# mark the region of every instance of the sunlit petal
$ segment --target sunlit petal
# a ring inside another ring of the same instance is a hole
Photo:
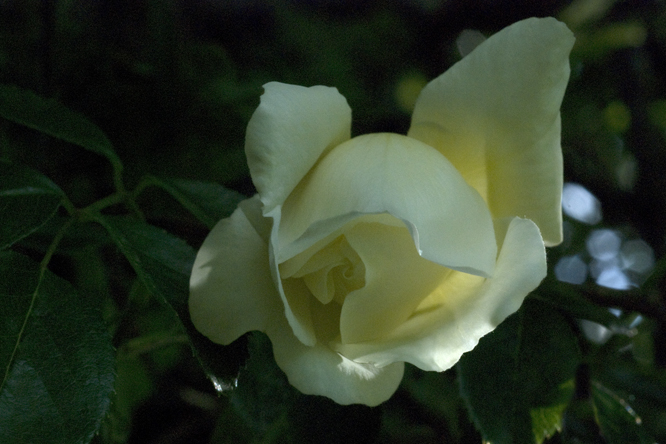
[[[198,330],[215,342],[228,344],[246,332],[252,330],[265,330],[270,317],[283,316],[284,309],[272,280],[268,260],[268,245],[252,224],[260,227],[262,223],[260,200],[256,197],[245,201],[230,217],[217,223],[204,242],[196,257],[190,280],[190,292],[189,307],[192,320]]]
[[[359,136],[337,147],[327,154],[295,190],[284,205],[275,248],[276,259],[279,263],[294,256],[361,215],[371,213],[387,213],[403,221],[409,229],[416,245],[424,258],[450,268],[486,276],[492,275],[497,250],[489,211],[479,194],[468,185],[452,165],[436,150],[416,140],[401,135],[384,133]]]
[[[562,240],[561,218],[562,160],[561,155],[559,110],[569,76],[568,55],[575,39],[565,25],[551,18],[541,19],[532,18],[517,23],[493,35],[462,60],[425,87],[417,102],[408,135],[423,141],[438,149],[457,167],[463,176],[486,200],[494,218],[522,216],[533,220],[539,227],[547,245],[557,244]]]
[[[248,124],[245,149],[252,179],[261,197],[265,214],[284,202],[293,189],[307,173],[326,149],[337,145],[350,138],[351,111],[344,97],[334,88],[319,86],[308,88],[300,86],[272,82],[264,85],[265,91],[261,98],[261,102]]]
[[[462,354],[472,349],[481,337],[493,330],[503,320],[518,309],[526,295],[535,288],[546,275],[546,260],[545,249],[537,226],[530,220],[515,218],[510,223],[503,242],[494,276],[488,279],[453,271],[434,292],[420,304],[413,316],[389,335],[379,340],[356,344],[332,344],[335,349],[349,358],[358,362],[373,363],[380,366],[399,361],[409,362],[425,370],[443,371],[455,364]]]

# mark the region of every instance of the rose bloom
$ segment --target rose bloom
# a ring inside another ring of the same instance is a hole
[[[191,276],[190,311],[194,326],[216,343],[228,344],[250,330],[264,331],[271,340],[276,361],[292,385],[304,393],[326,396],[341,404],[360,403],[374,406],[388,399],[399,386],[406,361],[424,370],[446,371],[514,311],[546,275],[545,246],[558,244],[562,238],[561,193],[563,181],[559,110],[569,75],[568,55],[575,39],[565,25],[551,18],[531,19],[516,23],[493,36],[424,88],[416,103],[408,135],[381,133],[350,138],[351,109],[336,89],[317,85],[311,88],[268,82],[260,103],[248,124],[245,148],[251,176],[259,194],[242,202],[232,215],[216,224],[198,252]]]

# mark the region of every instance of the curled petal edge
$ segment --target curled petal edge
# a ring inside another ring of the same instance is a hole
[[[275,82],[264,84],[265,91],[257,108],[248,123],[245,148],[250,173],[264,206],[264,214],[270,212],[285,201],[294,188],[326,151],[350,138],[351,128],[351,110],[346,100],[336,88],[321,86],[306,87]]]
[[[537,287],[547,272],[545,247],[538,228],[531,220],[518,218],[496,221],[497,225],[508,227],[497,230],[505,234],[498,258],[495,276],[486,279],[454,271],[445,281],[439,293],[435,292],[422,303],[411,318],[383,339],[365,343],[349,344],[331,343],[332,348],[357,362],[370,363],[380,367],[398,361],[408,362],[424,370],[445,371],[458,362],[462,354],[474,348],[481,337],[491,332],[508,316],[518,310],[526,296]]]

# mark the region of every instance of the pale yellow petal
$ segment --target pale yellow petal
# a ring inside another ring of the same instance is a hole
[[[481,337],[490,332],[507,317],[519,308],[527,294],[536,288],[546,274],[546,260],[545,249],[537,226],[531,220],[515,218],[509,224],[498,259],[494,277],[486,279],[454,271],[421,303],[412,317],[384,338],[365,343],[349,344],[333,344],[334,348],[342,354],[358,362],[371,363],[380,366],[399,361],[409,362],[425,370],[443,371],[454,365],[462,354],[474,348]]]
[[[568,55],[575,39],[565,25],[552,18],[540,19],[532,18],[513,24],[489,38],[463,59],[424,88],[417,102],[408,134],[438,149],[457,167],[463,176],[487,201],[494,218],[521,217],[532,219],[539,227],[547,246],[561,242],[561,210],[562,166],[559,110],[570,73]]]
[[[271,317],[282,316],[284,309],[278,293],[273,283],[269,266],[268,245],[252,224],[259,226],[263,225],[259,198],[245,200],[232,216],[217,223],[204,242],[196,257],[190,280],[190,290],[189,307],[192,320],[196,328],[214,342],[228,344],[249,330],[265,330]]]
[[[351,246],[358,254],[365,265],[365,286],[348,294],[343,304],[340,319],[340,334],[343,343],[363,342],[384,337],[407,320],[424,298],[435,290],[444,278],[451,270],[419,256],[408,230],[404,227],[394,227],[376,223],[362,223],[345,232],[345,236]]]
[[[251,176],[264,204],[264,214],[281,205],[294,188],[317,161],[325,150],[345,141],[350,138],[351,118],[351,111],[344,97],[334,88],[319,86],[308,88],[300,86],[272,82],[264,85],[265,92],[261,97],[261,102],[248,123],[245,149]]]
[[[311,310],[311,300],[313,296],[304,281],[299,279],[287,279],[277,281],[278,288],[284,304],[284,314],[291,328],[293,333],[302,344],[309,346],[314,346],[317,342],[316,334],[313,322]]]
[[[304,345],[313,346],[318,342],[317,333],[321,331],[321,316],[316,322],[313,318],[313,311],[322,304],[312,303],[315,298],[324,303],[329,302],[334,295],[329,293],[328,282],[322,282],[317,292],[308,286],[308,282],[296,277],[313,270],[308,267],[316,268],[322,266],[326,259],[330,260],[339,253],[354,263],[361,262],[357,254],[349,247],[351,251],[343,254],[342,250],[330,247],[334,244],[342,245],[346,243],[342,236],[344,232],[353,228],[355,224],[363,222],[371,223],[375,222],[404,228],[404,223],[386,214],[374,214],[357,217],[343,227],[337,229],[333,228],[329,233],[303,251],[284,262],[278,264],[274,252],[276,248],[272,246],[271,263],[274,278],[285,306],[285,316],[295,335]],[[353,288],[357,288],[363,285],[365,271],[361,263],[346,284]],[[277,244],[277,222],[273,229],[272,245]],[[275,220],[279,222],[281,217],[278,206],[274,212]],[[339,331],[339,322],[334,327],[336,336]],[[336,319],[340,318],[338,312]],[[328,287],[323,290],[324,285]]]
[[[285,203],[274,247],[274,251],[278,264],[293,257],[361,215],[387,213],[403,221],[407,226],[422,257],[450,268],[486,276],[492,275],[497,250],[490,213],[480,195],[467,184],[450,162],[432,147],[405,136],[384,133],[359,136],[335,148],[322,159],[295,190]]]
[[[278,365],[285,373],[290,383],[302,393],[329,397],[339,404],[363,404],[375,406],[387,400],[397,389],[402,379],[404,368],[404,362],[394,363],[379,369],[373,365],[353,362],[320,343],[313,346],[306,346],[297,339],[284,318],[271,325],[267,332],[273,346],[274,357]]]

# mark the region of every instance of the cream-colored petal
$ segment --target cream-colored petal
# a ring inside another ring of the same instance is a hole
[[[398,388],[404,372],[404,362],[394,363],[379,369],[373,365],[356,363],[342,356],[320,343],[313,346],[306,346],[296,338],[286,321],[283,317],[271,325],[267,332],[273,346],[274,357],[278,365],[285,373],[290,383],[302,393],[329,397],[339,404],[363,404],[375,406],[387,400]]]
[[[345,232],[345,236],[365,265],[365,286],[348,294],[343,304],[340,319],[340,334],[343,343],[363,342],[384,337],[407,320],[424,298],[435,290],[444,278],[451,270],[419,256],[408,230],[404,227],[394,227],[376,223],[362,223]]]
[[[313,346],[316,344],[317,340],[311,312],[311,300],[313,296],[304,281],[299,279],[286,279],[277,282],[281,297],[284,304],[284,313],[287,320],[292,329],[293,333],[304,345]]]
[[[345,226],[336,229],[335,227],[323,237],[303,251],[278,265],[275,255],[276,245],[278,237],[277,228],[281,219],[280,206],[273,213],[276,223],[273,227],[271,242],[271,267],[273,276],[285,306],[285,315],[296,337],[305,345],[314,346],[317,341],[311,303],[312,293],[303,279],[293,279],[306,265],[323,252],[329,250],[330,245],[338,239],[342,241],[341,237],[344,231],[348,230],[361,221],[391,224],[404,227],[403,223],[391,216],[385,214],[367,215],[358,217]],[[349,282],[352,286],[357,287],[358,281],[363,279],[358,277]],[[355,253],[347,255],[351,258]],[[322,301],[329,298],[321,297]],[[336,325],[336,332],[340,329]],[[321,329],[317,325],[317,330]]]
[[[283,316],[284,309],[279,295],[273,283],[269,266],[268,245],[254,226],[262,226],[261,204],[257,195],[255,197],[242,202],[241,206],[228,218],[217,223],[204,242],[196,257],[190,280],[190,291],[189,306],[191,318],[196,328],[213,341],[222,344],[229,344],[247,331],[256,330],[265,330],[268,322],[276,316]]]
[[[277,234],[273,236],[275,257],[278,263],[284,262],[364,214],[388,213],[406,224],[422,257],[450,268],[485,276],[492,275],[497,249],[490,214],[481,196],[467,184],[450,162],[432,147],[405,136],[384,133],[360,136],[338,146],[325,156],[296,188],[282,208],[282,217]]]
[[[557,244],[562,240],[561,217],[562,159],[561,155],[559,110],[570,72],[568,56],[575,38],[565,25],[552,18],[531,18],[514,24],[492,36],[459,62],[424,88],[417,101],[408,135],[423,141],[439,150],[457,167],[463,176],[487,201],[494,218],[521,217],[532,219],[539,227],[547,245]]]
[[[519,308],[527,294],[536,288],[546,274],[546,257],[544,245],[537,226],[531,220],[514,218],[508,226],[493,277],[487,279],[454,271],[443,281],[442,285],[420,304],[414,315],[385,338],[365,343],[351,344],[332,344],[333,348],[345,356],[358,362],[372,363],[379,366],[401,361],[409,362],[425,370],[443,371],[454,365],[462,354],[474,348],[481,337],[490,332],[507,317]]]
[[[265,92],[261,97],[261,102],[248,123],[245,149],[251,176],[264,204],[264,215],[282,203],[320,157],[324,151],[349,139],[351,124],[351,111],[345,99],[335,88],[321,86],[307,87],[272,82],[264,85]]]

